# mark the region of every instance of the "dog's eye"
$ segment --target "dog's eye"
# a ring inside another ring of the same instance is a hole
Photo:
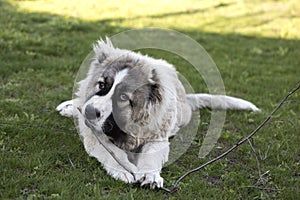
[[[101,90],[105,88],[105,83],[103,82],[98,82],[98,88]]]
[[[119,97],[121,101],[128,101],[129,99],[128,95],[124,94],[121,94],[120,97]]]

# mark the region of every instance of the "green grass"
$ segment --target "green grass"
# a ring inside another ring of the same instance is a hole
[[[71,98],[73,83],[80,64],[91,49],[92,44],[101,36],[111,36],[122,31],[142,27],[158,27],[174,29],[188,35],[199,42],[208,52],[217,64],[225,85],[227,94],[244,98],[256,103],[264,111],[257,113],[227,111],[226,121],[221,138],[213,151],[204,159],[198,159],[199,148],[210,119],[210,111],[206,110],[202,111],[202,125],[192,147],[177,161],[163,169],[162,175],[165,179],[165,186],[169,186],[188,169],[198,166],[221,153],[255,128],[299,79],[300,75],[300,4],[296,1],[194,1],[158,1],[154,3],[149,1],[110,3],[94,1],[47,1],[0,1],[0,168],[0,199],[150,199],[298,199],[300,192],[300,154],[299,145],[300,115],[299,92],[294,95],[291,102],[285,104],[266,127],[253,138],[252,142],[256,151],[261,154],[267,153],[266,159],[262,159],[258,155],[262,173],[268,172],[259,186],[253,187],[258,179],[257,163],[250,147],[247,143],[223,159],[188,177],[180,184],[181,190],[170,196],[160,191],[153,191],[122,183],[108,176],[97,161],[87,155],[71,121],[60,116],[53,110],[60,102]],[[193,73],[185,70],[189,64],[177,56],[161,51],[143,50],[156,58],[163,58],[176,65],[181,73],[190,80],[193,87],[197,92],[208,91],[202,80]],[[258,187],[275,189],[277,190],[262,190]],[[75,166],[70,164],[70,158]]]

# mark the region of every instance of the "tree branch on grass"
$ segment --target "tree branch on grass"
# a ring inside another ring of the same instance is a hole
[[[260,185],[266,185],[267,181],[268,183],[268,178],[263,178],[266,176],[264,175],[269,175],[270,170],[269,170],[262,174],[261,171],[259,159],[255,149],[250,140],[249,138],[248,140],[249,144],[253,152],[254,156],[256,160],[257,167],[258,173],[258,179],[256,183],[254,185],[250,186],[246,186],[244,187],[249,187],[256,188],[262,190],[268,190],[275,191],[279,191],[279,189],[269,188],[264,188],[257,186]],[[265,154],[266,155],[262,158],[266,159],[267,155]],[[268,145],[268,149],[266,150],[269,150],[270,145]]]
[[[75,169],[76,168],[73,162],[70,157],[69,153],[67,153],[68,159],[73,169],[74,168]]]
[[[268,156],[268,153],[270,148],[270,144],[269,143],[267,149],[263,154],[260,150],[259,148],[258,153],[259,155],[261,160],[265,160]]]
[[[259,160],[256,152],[249,138],[248,141],[248,142],[253,152],[254,156],[255,157],[258,171],[258,175],[259,179],[258,182],[264,181],[263,180],[263,179],[261,175],[261,170]]]
[[[220,155],[213,159],[198,167],[191,170],[187,172],[179,178],[177,180],[171,189],[165,188],[160,188],[163,190],[169,193],[173,193],[179,190],[178,184],[185,178],[189,175],[200,170],[213,163],[219,160],[227,155],[244,143],[254,136],[260,129],[266,125],[266,124],[271,118],[288,99],[291,96],[300,88],[300,82],[299,80],[296,84],[297,86],[293,89],[290,91],[288,93],[274,109],[258,127],[247,136],[241,139],[234,145],[226,151]]]

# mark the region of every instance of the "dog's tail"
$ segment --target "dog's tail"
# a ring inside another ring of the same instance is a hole
[[[250,102],[242,99],[223,95],[219,95],[201,94],[187,94],[187,100],[188,102],[191,106],[193,111],[203,108],[208,108],[220,110],[243,110],[260,111],[260,109]]]

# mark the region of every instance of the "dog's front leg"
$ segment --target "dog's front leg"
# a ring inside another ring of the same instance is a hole
[[[86,150],[90,156],[95,157],[104,167],[107,172],[116,179],[119,179],[127,183],[135,183],[136,179],[135,175],[138,170],[136,166],[128,160],[128,156],[126,152],[115,145],[108,139],[106,135],[98,131],[91,126],[91,128],[87,127],[85,122],[85,118],[83,116],[79,116],[79,121],[80,135],[82,136],[84,145]]]
[[[167,141],[162,141],[160,142],[151,142],[144,145],[141,152],[137,156],[137,161],[138,173],[136,174],[136,178],[140,183],[141,181],[141,186],[148,185],[153,189],[157,187],[158,188],[164,187],[163,186],[163,179],[160,175],[160,173],[164,163],[167,162],[168,158],[169,150],[169,142]]]
[[[135,183],[136,179],[135,175],[137,171],[138,171],[136,166],[129,161],[126,152],[125,152],[117,147],[109,141],[100,135],[98,139],[101,139],[102,145],[100,143],[96,143],[93,147],[89,149],[87,148],[89,155],[96,158],[99,162],[101,162],[107,172],[116,179],[122,180],[123,181],[127,183]],[[84,140],[85,145],[88,144],[88,140]],[[106,148],[107,148],[109,148],[110,152],[108,152]],[[104,144],[106,147],[105,149]]]

